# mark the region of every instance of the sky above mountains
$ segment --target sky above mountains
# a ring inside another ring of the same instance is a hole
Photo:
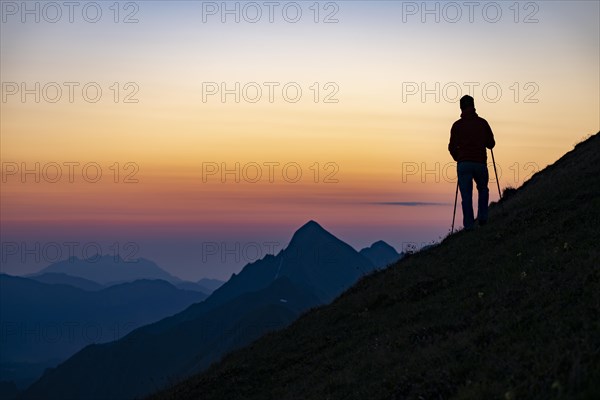
[[[63,256],[87,257],[97,253],[150,258],[182,279],[227,278],[247,263],[284,249],[293,231],[312,218],[358,250],[381,238],[400,251],[413,244],[422,245],[447,233],[451,221],[455,173],[447,149],[450,125],[459,117],[458,96],[471,93],[475,97],[478,113],[489,121],[497,137],[496,159],[500,168],[502,186],[516,186],[568,150],[584,136],[599,131],[599,2],[577,1],[529,2],[479,2],[472,8],[463,2],[370,2],[362,1],[278,3],[272,9],[259,2],[216,2],[144,2],[99,3],[100,8],[84,3],[72,10],[58,2],[58,9],[38,3],[25,10],[22,2],[3,2],[0,40],[2,80],[0,155],[2,159],[2,273],[31,273]]]

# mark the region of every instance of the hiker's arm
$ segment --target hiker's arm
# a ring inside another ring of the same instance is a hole
[[[486,143],[486,147],[489,149],[493,149],[495,146],[495,141],[493,133],[489,123],[488,124],[486,120],[487,136]]]
[[[453,125],[451,129],[450,141],[448,147],[448,149],[452,157],[456,162],[457,160],[457,154],[456,133],[456,129],[454,125]]]

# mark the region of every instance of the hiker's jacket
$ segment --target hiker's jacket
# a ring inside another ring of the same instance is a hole
[[[487,163],[487,155],[486,148],[492,149],[495,145],[494,137],[491,128],[486,120],[478,116],[474,108],[462,111],[460,120],[456,121],[451,128],[451,134],[448,149],[454,160],[458,162],[465,161],[470,161],[483,163]]]

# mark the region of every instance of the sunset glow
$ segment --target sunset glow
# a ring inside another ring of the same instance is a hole
[[[489,121],[497,141],[495,152],[502,187],[517,186],[600,128],[599,2],[563,1],[524,3],[501,2],[502,16],[494,23],[494,10],[475,9],[471,23],[466,6],[457,22],[455,11],[437,2],[439,17],[406,7],[422,2],[354,1],[318,4],[318,17],[308,2],[300,2],[303,16],[293,24],[282,16],[283,5],[275,10],[272,24],[264,7],[262,19],[253,24],[254,12],[243,3],[227,2],[230,9],[246,10],[237,23],[233,14],[221,19],[221,2],[177,1],[119,3],[118,19],[107,3],[102,3],[102,19],[90,24],[76,8],[72,24],[65,8],[60,21],[51,23],[55,11],[21,19],[20,2],[2,2],[1,49],[1,144],[2,174],[1,207],[2,243],[26,243],[30,248],[52,242],[99,242],[107,254],[111,243],[137,243],[136,257],[150,258],[175,275],[186,279],[227,278],[251,259],[205,260],[201,246],[208,241],[235,244],[277,242],[283,249],[294,230],[312,218],[357,249],[383,239],[401,251],[407,243],[425,244],[443,237],[450,229],[456,172],[447,148],[451,124],[461,116],[457,99],[466,93],[474,95],[478,114]],[[3,253],[2,273],[21,274],[32,273],[49,262]],[[492,202],[499,198],[493,179],[489,187]],[[138,22],[123,23],[129,15]]]

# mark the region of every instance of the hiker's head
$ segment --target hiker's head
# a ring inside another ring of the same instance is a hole
[[[474,98],[468,95],[464,95],[460,100],[460,109],[463,110],[474,108]]]

